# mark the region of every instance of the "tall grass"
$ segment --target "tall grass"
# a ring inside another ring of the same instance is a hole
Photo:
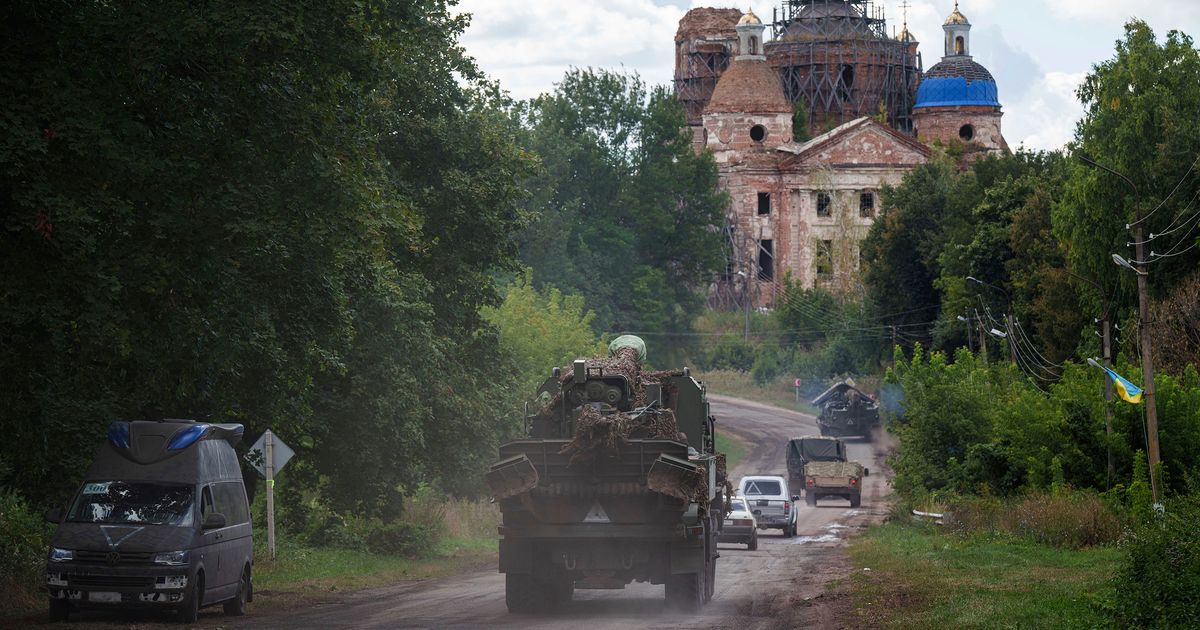
[[[1123,532],[1120,518],[1094,493],[1082,492],[1035,492],[1018,498],[972,497],[952,500],[947,507],[946,524],[951,531],[964,535],[1012,536],[1051,546],[1067,549],[1078,549],[1117,542]]]

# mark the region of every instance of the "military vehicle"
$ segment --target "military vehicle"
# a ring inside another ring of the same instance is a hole
[[[538,612],[570,600],[575,589],[621,589],[633,581],[665,584],[666,603],[674,609],[693,612],[712,598],[718,538],[729,494],[724,455],[715,452],[715,425],[703,387],[684,370],[660,372],[642,371],[646,347],[637,337],[623,336],[610,343],[610,358],[576,359],[568,369],[555,368],[526,409],[526,437],[500,446],[500,460],[492,465],[485,478],[502,513],[498,565],[506,580],[506,605],[512,613]]]
[[[878,403],[869,395],[856,388],[851,381],[843,381],[832,386],[813,400],[812,404],[820,407],[821,411],[818,420],[818,427],[821,435],[837,437],[846,436],[862,436],[871,439],[873,430],[879,426],[880,422]]]
[[[852,507],[859,507],[861,500],[862,478],[869,475],[869,470],[856,462],[847,461],[845,444],[839,439],[821,436],[804,436],[789,440],[787,451],[787,462],[790,485],[796,493],[803,487],[806,504],[814,508],[818,499],[824,497],[840,497],[849,500]]]

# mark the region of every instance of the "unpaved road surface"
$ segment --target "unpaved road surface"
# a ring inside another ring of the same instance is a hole
[[[201,627],[285,629],[318,628],[470,628],[488,626],[519,628],[726,628],[739,630],[800,627],[841,628],[840,617],[850,603],[843,598],[824,596],[827,584],[851,571],[840,550],[847,536],[886,516],[889,472],[884,466],[885,446],[851,438],[847,440],[851,457],[869,467],[860,509],[850,509],[846,500],[827,499],[813,509],[800,502],[798,537],[785,539],[778,530],[761,530],[758,551],[748,552],[743,545],[721,544],[714,598],[699,615],[687,616],[664,612],[664,586],[636,583],[623,590],[576,590],[573,600],[554,613],[533,616],[508,614],[504,601],[504,577],[494,567],[440,579],[402,583],[304,603],[280,610],[250,604],[247,617],[225,617],[218,607],[201,612]],[[751,449],[731,475],[734,483],[747,474],[786,474],[785,448],[788,438],[817,433],[815,417],[738,399],[709,396],[718,427],[742,439]]]

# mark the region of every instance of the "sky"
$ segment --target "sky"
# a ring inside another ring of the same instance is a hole
[[[996,79],[1003,111],[1002,130],[1011,147],[1023,145],[1029,149],[1056,149],[1070,140],[1083,110],[1073,93],[1094,64],[1111,58],[1126,21],[1134,17],[1145,20],[1161,39],[1172,29],[1200,38],[1200,0],[960,0],[959,8],[972,24],[970,45],[973,58],[988,68]],[[649,84],[669,84],[673,75],[674,36],[680,19],[689,8],[702,6],[750,8],[766,20],[781,2],[701,0],[460,0],[456,11],[472,14],[471,25],[459,42],[481,67],[515,98],[526,99],[551,90],[571,66],[636,71]],[[907,18],[909,30],[917,37],[926,70],[943,56],[941,26],[954,7],[954,0],[908,0]],[[886,11],[889,31],[902,27],[901,0],[875,0]]]

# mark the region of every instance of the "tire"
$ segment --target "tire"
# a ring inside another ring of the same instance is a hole
[[[532,574],[505,573],[506,586],[505,591],[505,602],[510,613],[533,613],[541,610],[545,593],[540,591],[538,582]]]
[[[851,508],[858,508],[861,503],[861,495],[857,494],[849,497],[850,503]]]
[[[238,583],[238,590],[234,598],[224,603],[224,611],[226,615],[233,616],[244,616],[246,613],[246,604],[248,597],[250,586],[250,570],[247,566],[243,571]]]
[[[816,507],[816,503],[817,499],[816,495],[810,491],[805,492],[805,498],[806,504],[810,507]]]
[[[665,586],[665,595],[667,607],[676,612],[694,614],[699,612],[704,599],[705,587],[704,581],[705,572],[673,575],[668,577]]]
[[[749,542],[747,544],[747,551],[756,551],[758,548],[758,540],[757,533],[758,532],[754,531]]]
[[[50,622],[65,622],[69,620],[71,610],[69,602],[64,599],[50,599],[48,609],[48,618]]]
[[[795,532],[794,526],[789,522],[782,530],[782,534],[784,538],[791,538],[794,536]]]
[[[716,564],[717,557],[709,558],[707,571],[705,577],[705,592],[704,603],[707,603],[711,601],[715,592]],[[715,541],[713,546],[715,549]]]
[[[177,618],[180,623],[189,624],[196,623],[200,606],[200,600],[203,594],[203,573],[198,573],[192,581],[188,591],[184,599],[177,612]]]
[[[567,574],[563,573],[555,576],[549,586],[548,590],[552,593],[554,605],[559,605],[568,602],[572,600],[575,587],[574,578]]]

